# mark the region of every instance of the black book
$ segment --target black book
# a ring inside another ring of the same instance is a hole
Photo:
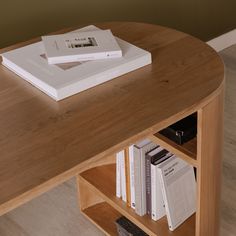
[[[161,134],[180,145],[190,140],[196,136],[197,132],[197,114],[195,113],[175,123],[164,129],[159,132]]]
[[[123,216],[116,220],[117,231],[119,236],[148,236],[148,234],[147,234],[137,226],[129,220]]]
[[[157,160],[161,159],[164,156],[168,153],[168,151],[159,146],[154,149],[146,153],[145,160],[145,170],[146,192],[146,203],[147,215],[150,215],[151,217],[151,208],[152,210],[151,201],[151,164]]]

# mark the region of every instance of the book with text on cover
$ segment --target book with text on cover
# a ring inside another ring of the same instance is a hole
[[[166,212],[169,228],[172,232],[174,230],[196,211],[196,182],[194,174],[194,170],[192,166],[185,161],[174,155],[157,165],[156,166],[157,170],[159,173],[160,180]]]
[[[121,48],[123,56],[119,58],[107,59],[91,61],[68,63],[53,65],[48,64],[45,54],[45,50],[42,42],[35,43],[19,48],[1,54],[2,58],[2,64],[9,69],[57,101],[61,100],[65,98],[90,88],[108,81],[122,75],[152,63],[151,53],[127,42],[121,39],[117,38],[116,39]],[[80,29],[72,32],[78,32],[96,30],[100,30],[100,29],[92,25]]]
[[[55,64],[71,62],[82,61],[96,60],[100,59],[113,58],[117,58],[122,56],[122,52],[120,47],[115,38],[110,30],[93,30],[91,31],[70,33],[57,35],[42,36],[42,41],[44,46],[47,59],[49,64]]]

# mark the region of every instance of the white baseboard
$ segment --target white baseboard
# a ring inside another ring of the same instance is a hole
[[[207,42],[206,43],[213,48],[218,52],[228,47],[234,45],[232,44],[236,44],[236,29],[233,30],[222,35],[211,40]]]

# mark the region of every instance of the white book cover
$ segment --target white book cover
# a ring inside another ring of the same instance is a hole
[[[116,153],[116,196],[119,198],[121,198],[121,159],[120,161],[121,157],[120,152],[118,153]]]
[[[127,202],[126,186],[126,180],[125,165],[125,151],[123,150],[119,152],[120,157],[121,169],[121,196],[123,201],[126,202]]]
[[[196,183],[194,174],[194,170],[192,166],[183,160],[179,158],[174,155],[162,163],[158,166],[158,170],[160,174],[161,185],[164,199],[167,217],[169,228],[172,231],[178,227],[181,224],[196,211]]]
[[[156,156],[155,157],[152,164],[151,162],[151,218],[155,221],[159,220],[161,218],[165,215],[166,215],[165,205],[162,192],[161,185],[160,175],[157,169],[157,165],[161,162],[167,158],[169,158],[172,154],[168,152],[164,154],[163,151],[166,151],[161,146],[148,155],[150,155]]]
[[[150,140],[146,139],[134,145],[134,155],[135,175],[135,211],[138,215],[142,216],[146,214],[147,213],[146,208],[146,184],[145,163],[145,154],[154,148],[158,146],[159,145],[152,143]]]
[[[134,145],[130,145],[132,146],[129,146],[129,163],[130,167],[129,165],[130,171],[130,192],[131,202],[131,206],[134,210],[135,208],[135,191],[134,174],[134,149],[133,151]]]
[[[122,56],[122,52],[120,47],[112,33],[111,30],[91,30],[93,31],[82,32],[78,32],[56,35],[42,36],[42,40],[45,50],[46,56],[49,64],[55,64],[72,62],[81,61],[85,61],[102,59],[111,58],[117,58]]]
[[[49,65],[46,58],[45,51],[42,41],[37,43],[32,44],[16,49],[1,54],[2,58],[2,64],[21,77],[54,99],[58,101],[65,98],[105,82],[151,63],[151,54],[148,52],[116,37],[116,39],[122,51],[123,56],[119,58],[107,59],[92,61],[68,63],[53,65]],[[84,32],[94,30],[101,30],[93,25],[72,32]]]

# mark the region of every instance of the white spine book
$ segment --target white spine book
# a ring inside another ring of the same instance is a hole
[[[165,215],[165,209],[163,197],[161,187],[160,178],[159,180],[159,175],[156,170],[156,166],[152,165],[151,166],[151,189],[152,187],[151,194],[151,203],[152,209],[151,216],[152,220],[156,221],[160,219],[161,217]]]
[[[134,173],[135,195],[135,211],[137,214],[142,216],[143,215],[141,211],[141,178],[140,171],[141,173],[140,153],[138,149],[134,147],[133,149],[134,153]]]
[[[176,229],[180,225],[190,216],[195,213],[196,209],[196,184],[193,167],[191,165],[179,158],[174,155],[167,160],[161,163],[158,167],[158,171],[160,175],[161,185],[166,211],[169,228],[172,231]]]
[[[152,143],[150,140],[146,139],[135,145],[134,146],[134,155],[135,171],[135,203],[136,205],[135,210],[138,215],[142,216],[146,214],[147,213],[146,208],[146,184],[145,163],[145,154],[154,148],[158,146],[159,145]]]
[[[151,164],[151,216],[152,220],[156,221],[163,217],[165,215],[166,215],[165,205],[162,192],[161,186],[160,175],[157,169],[157,165],[155,164]],[[160,147],[158,148],[157,149],[157,153],[164,149]],[[168,156],[171,154],[167,154]],[[161,159],[160,160],[161,162]]]
[[[130,167],[129,165],[130,171],[130,192],[131,202],[131,206],[134,210],[135,208],[135,192],[134,173],[134,145],[131,145],[129,148],[129,161]]]
[[[119,198],[121,198],[121,163],[120,158],[121,160],[120,155],[121,157],[120,153],[116,153],[116,196]]]
[[[126,202],[127,202],[126,187],[126,180],[125,165],[125,153],[123,149],[121,152],[120,150],[120,154],[121,170],[121,196],[123,201]]]
[[[81,32],[75,32],[64,34],[56,35],[42,36],[43,45],[44,45],[47,58],[49,64],[56,64],[72,62],[83,61],[96,60],[110,58],[117,58],[122,56],[122,52],[120,47],[115,38],[110,30],[91,30],[93,31]]]

